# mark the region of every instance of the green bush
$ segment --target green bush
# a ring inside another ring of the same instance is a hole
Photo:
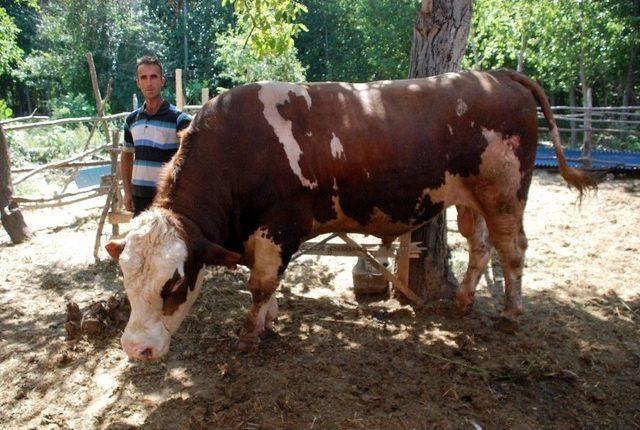
[[[11,110],[4,100],[0,99],[0,120],[6,119],[11,117],[13,114],[12,108]]]
[[[72,127],[57,126],[13,132],[8,136],[12,154],[12,163],[14,167],[33,164],[43,164],[67,158],[82,151],[91,131],[83,125]],[[104,136],[100,131],[96,131],[91,142],[91,148],[104,144]]]
[[[52,118],[56,119],[60,118],[79,117],[92,116],[96,115],[96,109],[87,99],[85,94],[67,94],[58,98],[52,98],[49,102],[49,107],[52,113]]]

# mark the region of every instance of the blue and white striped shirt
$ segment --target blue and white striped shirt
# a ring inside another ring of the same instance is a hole
[[[191,118],[188,114],[182,112],[164,100],[158,111],[153,115],[146,113],[146,103],[129,115],[126,119],[124,129],[124,150],[135,153],[132,177],[132,193],[137,196],[144,197],[154,197],[160,171],[163,165],[170,160],[179,147],[177,132],[185,128],[190,124]]]

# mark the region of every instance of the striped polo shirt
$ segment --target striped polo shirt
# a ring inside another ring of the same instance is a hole
[[[155,195],[156,186],[162,166],[172,158],[179,146],[177,132],[187,127],[192,118],[164,100],[156,114],[151,115],[146,112],[146,103],[129,115],[126,119],[124,129],[124,151],[135,152],[132,176],[132,194],[141,197],[151,197]]]

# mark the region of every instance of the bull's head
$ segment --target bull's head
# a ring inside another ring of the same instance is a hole
[[[169,211],[153,208],[133,220],[131,225],[132,229],[125,239],[110,241],[105,247],[113,259],[119,262],[123,273],[125,290],[131,305],[131,314],[121,340],[122,345],[129,358],[141,360],[158,359],[168,352],[171,335],[177,330],[199,293],[205,264],[233,266],[241,259],[240,255],[226,250],[204,238],[199,231],[194,232],[182,225],[178,218]]]

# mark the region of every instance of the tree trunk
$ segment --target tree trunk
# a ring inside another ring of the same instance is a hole
[[[11,178],[11,164],[8,143],[3,130],[0,125],[0,218],[3,226],[14,244],[19,244],[29,239],[32,235],[25,223],[23,217],[17,204],[13,200],[13,188]]]
[[[518,56],[517,70],[518,72],[522,72],[524,71],[524,67],[525,55],[527,44],[527,37],[525,32],[523,31],[521,35],[521,47]]]
[[[411,53],[410,78],[426,77],[458,70],[465,51],[470,27],[472,8],[472,0],[422,0],[415,26]],[[430,223],[412,233],[411,241],[418,241],[425,250],[420,258],[411,259],[409,274],[409,287],[420,297],[433,300],[452,295],[458,285],[456,280],[449,267],[446,228],[446,218],[444,213]]]

